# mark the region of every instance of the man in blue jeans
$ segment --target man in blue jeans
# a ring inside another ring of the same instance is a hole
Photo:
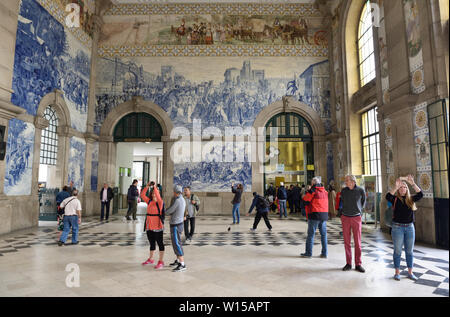
[[[317,176],[312,179],[311,189],[307,192],[303,198],[304,202],[308,206],[306,215],[308,220],[308,228],[306,246],[306,252],[301,254],[302,257],[311,258],[315,232],[318,227],[321,237],[322,251],[320,257],[323,258],[327,258],[327,239],[326,222],[328,219],[328,194],[321,183],[321,176]]]
[[[287,200],[287,192],[284,186],[284,183],[282,182],[281,181],[280,186],[278,189],[277,196],[279,202],[280,208],[280,220],[282,217],[284,213],[285,218],[287,218],[286,202]]]
[[[72,196],[65,199],[61,202],[60,207],[64,209],[64,219],[63,217],[64,228],[58,244],[60,246],[64,245],[68,237],[69,232],[72,227],[72,244],[78,244],[78,225],[81,224],[81,204],[77,197],[78,193],[78,190],[73,190]]]

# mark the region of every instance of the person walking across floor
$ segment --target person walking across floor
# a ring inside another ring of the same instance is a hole
[[[164,203],[161,197],[158,189],[154,184],[154,182],[149,182],[141,192],[140,196],[141,200],[148,204],[144,227],[150,244],[150,253],[149,257],[142,265],[154,264],[154,253],[156,249],[156,243],[158,244],[159,252],[159,259],[155,269],[161,269],[164,265],[164,256],[165,248],[163,240],[163,233],[164,229],[163,216]],[[146,195],[150,188],[150,198]]]
[[[170,231],[173,249],[177,258],[170,266],[174,266],[173,272],[180,272],[186,270],[186,266],[184,260],[184,252],[181,241],[181,235],[183,231],[184,223],[184,215],[186,207],[186,202],[182,195],[182,187],[178,185],[174,185],[174,195],[171,202],[171,206],[166,210],[166,215],[171,215],[170,224]]]
[[[318,227],[321,237],[322,250],[320,257],[323,258],[327,258],[327,234],[326,223],[328,219],[328,194],[327,192],[321,183],[321,176],[317,176],[312,179],[311,185],[311,189],[307,191],[303,199],[307,206],[307,210],[306,214],[308,223],[308,227],[305,253],[300,254],[303,257],[311,258],[313,249],[315,231]]]
[[[72,229],[72,245],[78,244],[78,238],[79,224],[81,224],[81,210],[82,212],[81,202],[77,199],[78,194],[78,190],[73,190],[72,196],[65,199],[61,202],[60,207],[64,209],[64,220],[63,218],[64,228],[62,234],[58,243],[59,247],[60,246],[64,245],[68,237],[71,227]]]
[[[282,182],[281,181],[280,186],[278,189],[277,196],[279,202],[280,220],[284,214],[286,219],[287,217],[286,203],[287,197],[287,192],[284,186],[284,183]]]
[[[139,196],[139,192],[137,188],[138,180],[135,179],[129,187],[127,195],[128,209],[126,216],[126,220],[131,220],[129,215],[132,215],[134,221],[138,219],[136,219],[137,207],[137,201]]]
[[[396,184],[386,195],[387,201],[391,203],[393,211],[392,226],[391,232],[394,248],[393,256],[395,272],[394,277],[395,280],[400,280],[400,264],[403,244],[405,248],[406,260],[408,271],[408,277],[415,281],[418,279],[413,273],[413,262],[414,258],[413,254],[415,238],[415,229],[414,225],[415,219],[414,213],[417,209],[416,202],[423,198],[423,194],[421,190],[416,184],[412,175],[408,175],[407,177],[402,177],[396,180]],[[406,182],[407,182],[413,187],[417,194],[411,196],[410,191]]]
[[[200,207],[200,200],[197,195],[191,193],[191,189],[190,186],[186,186],[183,192],[186,203],[186,209],[184,217],[184,229],[185,233],[186,241],[191,241],[194,234],[195,228],[195,218],[197,214]]]
[[[100,219],[101,221],[106,220],[108,220],[109,217],[110,205],[111,200],[114,198],[114,194],[112,188],[109,187],[107,183],[103,183],[105,184],[100,192],[101,208],[101,214]],[[106,215],[105,212],[105,208],[106,210]]]
[[[254,222],[253,227],[249,230],[254,231],[255,231],[262,217],[264,220],[266,225],[270,232],[271,230],[272,232],[272,227],[268,218],[268,214],[270,207],[270,202],[264,197],[257,194],[257,192],[253,192],[253,199],[252,204],[246,216],[249,216],[255,207],[256,207],[256,213]]]
[[[62,191],[58,193],[56,197],[57,211],[57,227],[59,232],[58,237],[58,242],[60,239],[61,235],[64,228],[63,217],[64,219],[64,214],[61,210],[60,204],[67,198],[71,196],[69,192],[69,190],[68,186],[64,186]]]
[[[241,197],[243,192],[243,185],[238,183],[235,187],[233,182],[231,188],[231,189],[234,194],[234,196],[232,202],[231,202],[233,206],[232,212],[233,218],[233,224],[239,224],[240,220],[240,215],[239,210],[241,201]]]
[[[356,178],[352,175],[347,175],[345,178],[345,183],[346,187],[342,189],[339,201],[339,213],[341,217],[346,259],[346,264],[343,268],[343,271],[349,271],[352,267],[351,233],[353,233],[355,252],[355,269],[363,274],[366,270],[360,265],[362,264],[361,257],[362,250],[361,247],[362,213],[365,205],[366,197],[365,191],[362,187],[356,186]]]

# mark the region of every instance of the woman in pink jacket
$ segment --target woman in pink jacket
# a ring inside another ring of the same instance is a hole
[[[140,198],[148,204],[145,224],[145,228],[150,245],[150,257],[141,265],[153,264],[154,262],[153,258],[157,242],[159,249],[159,260],[154,269],[159,269],[163,268],[164,264],[163,259],[165,250],[163,240],[163,233],[164,227],[163,223],[161,219],[161,215],[163,208],[163,201],[157,188],[154,184],[154,182],[150,182],[141,192]],[[145,195],[150,187],[150,198]]]

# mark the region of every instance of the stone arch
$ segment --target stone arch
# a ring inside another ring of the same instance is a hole
[[[42,97],[38,107],[36,115],[34,119],[35,131],[35,137],[34,158],[33,179],[32,186],[37,190],[38,186],[37,186],[39,177],[40,159],[41,141],[42,131],[46,129],[48,125],[48,121],[43,116],[46,108],[50,106],[55,110],[58,118],[58,126],[57,130],[58,138],[57,162],[55,167],[49,177],[56,180],[52,187],[59,188],[61,189],[67,181],[67,170],[69,151],[69,132],[71,125],[70,111],[64,99],[64,93],[60,90],[56,89]]]
[[[313,140],[315,159],[315,170],[316,174],[321,176],[324,181],[326,178],[326,156],[318,155],[318,153],[326,153],[326,149],[325,128],[322,120],[317,112],[307,105],[298,101],[291,97],[284,97],[283,100],[277,101],[267,106],[259,113],[254,122],[252,132],[252,141],[257,143],[258,147],[265,147],[266,136],[260,136],[253,134],[258,132],[258,128],[264,127],[271,118],[279,113],[288,112],[292,112],[300,115],[310,124],[313,134]],[[252,190],[263,194],[263,181],[264,175],[263,170],[263,166],[259,161],[258,156],[254,162],[252,162]]]
[[[110,111],[100,128],[99,145],[99,155],[98,180],[99,184],[106,183],[115,185],[116,155],[116,144],[113,135],[116,124],[125,116],[134,112],[141,112],[146,113],[154,117],[159,123],[162,129],[163,135],[161,139],[163,143],[163,158],[162,183],[164,195],[171,195],[171,190],[173,186],[173,180],[174,166],[173,161],[170,157],[170,151],[174,140],[171,141],[170,134],[174,127],[172,121],[164,109],[152,102],[144,100],[141,96],[137,96],[126,102],[120,104]]]

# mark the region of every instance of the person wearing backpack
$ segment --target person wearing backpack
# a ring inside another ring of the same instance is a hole
[[[313,249],[315,232],[318,227],[321,237],[322,250],[320,257],[323,258],[327,258],[327,236],[326,223],[328,219],[328,194],[327,192],[321,183],[321,176],[317,176],[312,179],[311,188],[305,195],[303,199],[307,207],[306,210],[306,214],[308,221],[308,227],[305,253],[301,253],[301,257],[307,258],[311,258]]]
[[[249,216],[255,207],[256,207],[256,213],[254,222],[253,227],[249,230],[254,231],[255,231],[262,217],[264,219],[265,223],[269,230],[270,231],[272,231],[272,227],[268,218],[268,214],[270,207],[270,202],[264,197],[257,194],[257,192],[253,192],[253,199],[252,204],[246,216]]]
[[[64,228],[61,236],[58,242],[58,246],[64,245],[67,239],[71,227],[72,229],[72,245],[78,244],[78,232],[79,224],[81,224],[81,209],[82,211],[81,202],[77,199],[78,191],[73,189],[72,195],[74,196],[66,198],[60,203],[61,213],[64,209],[64,219],[63,217]]]
[[[407,177],[402,177],[396,180],[396,184],[386,195],[386,200],[392,204],[392,209],[393,211],[391,231],[394,249],[393,254],[394,266],[395,270],[394,279],[400,281],[400,265],[403,244],[405,248],[406,260],[408,271],[408,277],[415,282],[418,278],[413,273],[413,254],[415,238],[415,231],[414,222],[415,220],[414,213],[417,209],[416,202],[423,198],[422,190],[416,185],[412,175],[408,175]],[[416,192],[416,195],[411,195],[408,187],[407,182],[413,187]]]
[[[163,261],[165,249],[163,239],[164,224],[163,221],[164,203],[161,197],[158,189],[153,182],[149,182],[141,192],[140,197],[147,205],[147,212],[144,226],[150,245],[150,256],[142,265],[154,264],[153,258],[157,242],[159,249],[159,259],[157,265],[153,268],[160,269],[165,265]],[[150,188],[150,198],[147,196],[147,192]]]
[[[130,187],[129,187],[127,195],[128,209],[126,217],[126,220],[131,220],[129,215],[133,215],[133,220],[135,221],[137,220],[136,216],[137,208],[137,200],[139,196],[139,192],[137,188],[138,180],[135,179]]]
[[[186,241],[191,241],[194,234],[195,226],[195,218],[197,214],[200,207],[200,201],[197,195],[191,193],[191,189],[189,185],[184,188],[184,196],[186,203],[186,209],[184,217],[184,229],[185,233]],[[190,231],[189,228],[189,223],[190,225]]]

